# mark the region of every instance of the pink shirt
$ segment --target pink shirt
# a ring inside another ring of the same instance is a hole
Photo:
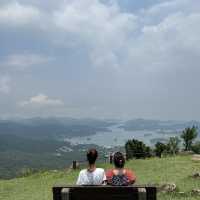
[[[136,181],[136,177],[133,171],[132,171],[128,169],[124,169],[124,174],[128,179],[130,184],[132,184]],[[117,174],[114,173],[115,169],[111,169],[107,171],[106,174],[106,178],[109,184],[110,183],[111,183],[113,176]]]

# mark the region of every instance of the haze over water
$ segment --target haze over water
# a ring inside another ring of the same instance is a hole
[[[120,146],[124,146],[127,140],[132,139],[136,139],[142,141],[146,144],[152,146],[151,140],[154,139],[159,138],[165,140],[166,138],[166,140],[170,137],[177,135],[176,133],[172,134],[173,133],[167,134],[166,130],[165,133],[160,133],[159,130],[151,131],[147,130],[137,131],[127,131],[119,127],[124,124],[118,124],[116,125],[110,126],[109,129],[112,132],[97,132],[96,134],[89,136],[77,137],[69,138],[65,138],[65,141],[69,141],[70,143],[75,145],[78,144],[96,144],[100,146],[109,147]]]

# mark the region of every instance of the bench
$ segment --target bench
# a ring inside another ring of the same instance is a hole
[[[146,186],[148,187],[142,186],[63,186],[65,185],[61,186],[58,185],[53,187],[53,200],[156,200],[156,187],[152,187]]]

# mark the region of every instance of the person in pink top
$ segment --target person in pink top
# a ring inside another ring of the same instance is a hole
[[[131,170],[124,168],[125,163],[125,159],[122,153],[120,152],[116,152],[114,155],[114,164],[115,168],[113,169],[108,170],[106,173],[107,184],[109,185],[118,186],[127,186],[135,183],[136,179],[135,173]]]

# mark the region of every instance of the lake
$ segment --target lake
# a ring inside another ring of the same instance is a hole
[[[177,132],[173,134],[169,129],[169,131],[165,130],[163,133],[161,130],[150,131],[146,130],[138,131],[126,131],[122,128],[119,127],[123,125],[124,124],[118,124],[109,127],[110,132],[97,132],[96,134],[89,136],[80,137],[66,138],[64,140],[69,142],[74,145],[79,144],[94,144],[105,147],[124,146],[127,140],[131,139],[135,139],[143,141],[147,145],[151,146],[153,145],[151,141],[152,140],[158,138],[163,139],[161,140],[166,140],[170,137],[175,136],[177,136]]]

